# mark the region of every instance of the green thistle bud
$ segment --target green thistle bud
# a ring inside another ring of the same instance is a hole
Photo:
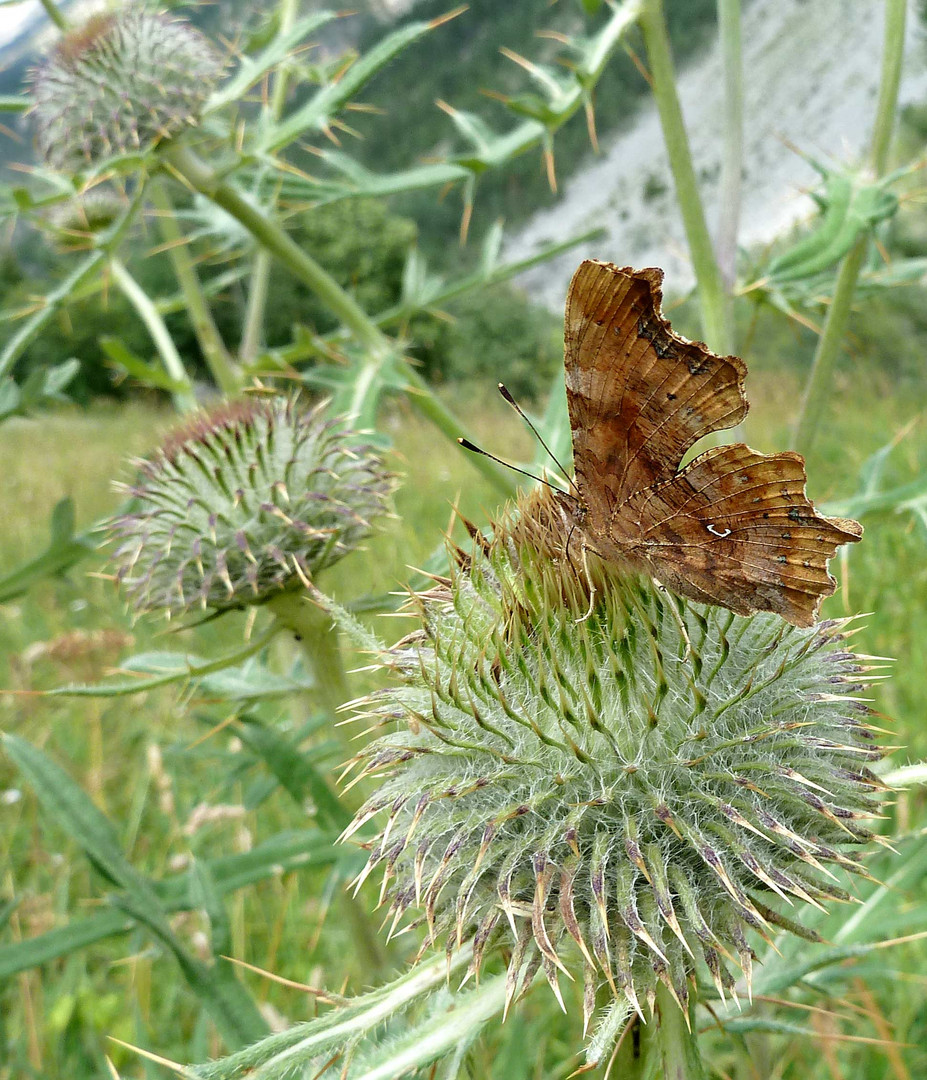
[[[59,240],[64,247],[85,246],[92,235],[108,227],[126,208],[126,199],[110,187],[101,186],[92,188],[63,202],[55,204],[48,213],[47,220],[56,233]]]
[[[599,991],[608,986],[616,1003],[604,1027],[653,1001],[659,980],[685,1008],[692,976],[706,968],[721,996],[734,988],[732,965],[751,977],[750,930],[766,938],[784,928],[813,940],[816,935],[774,905],[849,898],[829,869],[865,873],[852,850],[874,838],[862,821],[874,813],[881,784],[866,766],[881,756],[866,725],[868,708],[857,695],[865,678],[862,660],[847,649],[845,621],[800,630],[767,613],[741,618],[726,610],[677,599],[648,580],[623,576],[591,557],[587,566],[550,558],[556,521],[549,495],[541,492],[470,554],[458,553],[457,568],[419,600],[425,628],[390,650],[388,661],[400,683],[369,698],[364,716],[399,729],[374,741],[356,757],[360,776],[381,776],[381,786],[359,812],[347,835],[378,815],[387,817],[359,880],[379,868],[395,929],[409,908],[423,910],[430,943],[443,937],[449,949],[472,940],[474,974],[489,944],[509,938],[508,1001],[542,969],[559,999],[558,971],[572,978],[571,965],[584,967],[587,1024]]]
[[[190,25],[168,15],[130,8],[115,13],[96,15],[64,36],[46,62],[32,73],[32,91],[39,153],[52,168],[68,171],[87,167],[118,153],[145,152],[187,126],[197,123],[204,105],[221,74],[224,63],[207,39]]]
[[[353,433],[337,422],[323,418],[321,407],[303,413],[291,399],[251,397],[196,416],[172,436],[151,460],[142,463],[140,484],[123,489],[137,501],[132,511],[114,520],[110,529],[120,542],[113,558],[118,566],[117,577],[139,609],[163,609],[171,615],[197,606],[222,610],[265,601],[313,576],[358,546],[371,530],[371,521],[384,512],[395,481],[372,446],[359,444]]]

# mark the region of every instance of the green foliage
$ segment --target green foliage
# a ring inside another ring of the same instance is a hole
[[[548,6],[532,0],[474,0],[452,26],[452,33],[435,35],[411,50],[408,60],[416,65],[416,77],[410,81],[405,65],[396,64],[382,72],[365,97],[385,114],[369,118],[354,116],[352,123],[365,137],[352,150],[368,167],[382,170],[406,165],[407,132],[414,128],[418,144],[428,151],[461,144],[446,116],[435,107],[436,98],[482,116],[503,131],[515,126],[515,117],[499,102],[487,101],[484,91],[516,96],[525,90],[524,72],[514,63],[500,64],[498,50],[501,45],[548,65],[562,49],[556,42],[537,38],[538,32],[550,30],[587,37],[598,29],[611,12],[607,4],[585,19],[575,5]],[[476,200],[482,214],[516,223],[535,208],[556,202],[536,153],[529,153],[480,178]],[[607,67],[595,90],[596,121],[600,136],[627,125],[636,104],[646,95],[647,85],[629,57],[619,54]],[[437,202],[427,194],[403,196],[398,205],[418,220],[424,245],[438,257],[457,233],[461,208],[455,198]],[[678,60],[685,60],[705,42],[716,15],[716,0],[669,0],[667,12],[671,41]],[[558,134],[556,152],[557,178],[564,180],[587,159],[591,149],[584,119],[578,114]],[[449,9],[446,0],[419,0],[408,17],[416,20],[439,17]],[[361,48],[374,41],[379,29],[369,26],[361,39]]]
[[[414,318],[409,329],[412,355],[421,362],[425,377],[439,384],[467,384],[471,389],[491,387],[501,379],[517,398],[536,400],[546,393],[561,364],[561,319],[529,304],[522,293],[511,287],[497,287],[485,295],[464,297],[448,304],[447,318]]]

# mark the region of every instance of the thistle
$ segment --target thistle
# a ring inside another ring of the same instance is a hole
[[[882,756],[866,723],[864,659],[848,650],[846,620],[799,630],[768,613],[741,618],[724,609],[679,600],[647,579],[626,576],[591,557],[582,566],[555,554],[566,549],[548,493],[523,500],[518,512],[458,556],[452,574],[417,599],[424,629],[396,645],[386,657],[400,684],[369,697],[364,715],[393,729],[357,754],[358,776],[379,778],[378,790],[359,811],[348,834],[375,818],[385,818],[359,881],[379,870],[394,932],[410,909],[421,911],[429,944],[443,939],[449,952],[466,940],[474,945],[470,974],[478,974],[483,956],[498,942],[510,949],[506,1007],[540,969],[562,1004],[558,978],[583,968],[586,1025],[603,993],[613,1002],[602,1026],[614,1034],[635,1011],[644,1019],[662,983],[686,1012],[694,977],[707,970],[720,996],[734,992],[737,968],[751,986],[751,932],[766,938],[784,929],[815,941],[792,907],[849,898],[834,872],[865,873],[854,850],[874,838],[863,821],[874,814],[880,783],[866,765]]]
[[[181,613],[198,606],[219,611],[263,602],[279,596],[333,564],[368,536],[373,519],[383,514],[395,481],[376,451],[338,421],[324,418],[321,406],[304,413],[292,399],[251,397],[196,416],[171,436],[150,461],[140,463],[141,482],[123,489],[136,501],[133,509],[111,522],[111,531],[120,543],[113,556],[118,567],[117,576],[138,609]]]
[[[147,152],[163,140],[198,122],[204,105],[222,72],[224,62],[207,39],[188,23],[164,14],[130,8],[118,12],[94,15],[84,25],[66,33],[48,59],[31,76],[38,151],[50,167],[63,171],[79,170],[116,154]]]

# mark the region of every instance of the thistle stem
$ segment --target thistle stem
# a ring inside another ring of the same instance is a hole
[[[40,0],[41,4],[52,21],[60,31],[65,32],[70,28],[68,20],[56,5],[53,0]]]
[[[364,347],[368,357],[359,377],[355,400],[363,400],[375,385],[379,371],[394,355],[397,347],[347,292],[306,252],[295,243],[280,226],[223,180],[188,147],[178,144],[169,151],[168,160],[176,174],[194,189],[225,210],[249,231],[262,246],[308,286]],[[407,365],[406,378],[417,392],[410,394],[412,403],[430,419],[441,417],[441,432],[454,438],[467,432],[436,399],[431,389]],[[507,497],[511,492],[512,484],[490,459],[472,455],[470,463]]]
[[[337,632],[328,613],[321,609],[299,590],[282,594],[270,600],[267,605],[274,615],[278,625],[294,634],[298,641],[304,657],[314,676],[316,695],[321,705],[334,720],[338,709],[348,698],[348,686]],[[340,895],[342,908],[351,928],[352,943],[365,965],[367,975],[381,971],[387,966],[387,956],[368,913],[351,893],[342,888]],[[340,730],[332,723],[332,734],[340,735]],[[337,794],[332,791],[332,798],[338,800]]]
[[[857,240],[840,265],[833,298],[817,345],[796,429],[794,448],[805,457],[810,453],[831,388],[833,378],[851,308],[858,277],[869,247],[869,236],[863,235]],[[888,155],[896,112],[904,49],[906,6],[905,0],[885,0],[885,31],[879,93],[870,153],[871,166],[876,177],[883,175],[887,167]]]
[[[239,351],[243,363],[252,363],[256,357],[261,343],[271,267],[271,258],[266,248],[261,247],[255,253],[250,280],[244,323]],[[276,70],[270,103],[265,110],[265,119],[279,122],[289,83],[289,75],[285,60]],[[295,20],[297,4],[295,0],[281,0],[278,10],[281,36],[289,32]],[[274,195],[272,206],[277,202]]]
[[[241,378],[235,369],[234,362],[219,334],[192,260],[185,244],[185,238],[175,215],[173,204],[162,183],[156,181],[150,187],[150,196],[158,212],[159,230],[167,245],[167,251],[186,303],[186,308],[203,356],[216,384],[225,395],[234,396],[241,388]]]
[[[723,149],[720,190],[720,207],[717,243],[717,257],[728,307],[732,306],[732,293],[736,280],[736,261],[742,186],[743,130],[743,83],[740,0],[717,0],[724,82]],[[729,324],[733,330],[733,314],[727,316]]]
[[[314,677],[316,695],[323,708],[333,717],[348,698],[349,692],[337,631],[332,622],[331,616],[316,605],[301,591],[284,592],[270,600],[267,605],[280,626],[290,631],[296,638]]]
[[[650,1036],[650,1051],[659,1055],[663,1080],[707,1080],[697,1042],[697,1035],[687,1022],[687,1017],[669,990],[662,982],[658,982],[656,990],[656,1008],[653,1020],[654,1029]],[[690,1008],[690,1017],[694,1010]]]
[[[171,396],[179,412],[187,412],[196,408],[196,402],[189,377],[179,354],[161,315],[151,300],[118,258],[111,255],[110,266],[114,280],[147,328],[153,340],[166,372],[176,385]]]
[[[662,0],[645,0],[640,19],[648,57],[653,91],[659,114],[669,161],[696,279],[703,331],[709,348],[721,353],[730,353],[733,338],[723,282],[711,241],[701,200],[678,95]]]

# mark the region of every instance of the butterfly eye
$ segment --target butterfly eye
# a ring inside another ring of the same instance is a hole
[[[712,524],[708,524],[706,527],[709,532],[713,535],[720,538],[724,538],[731,534],[731,530],[727,528],[719,530]]]

